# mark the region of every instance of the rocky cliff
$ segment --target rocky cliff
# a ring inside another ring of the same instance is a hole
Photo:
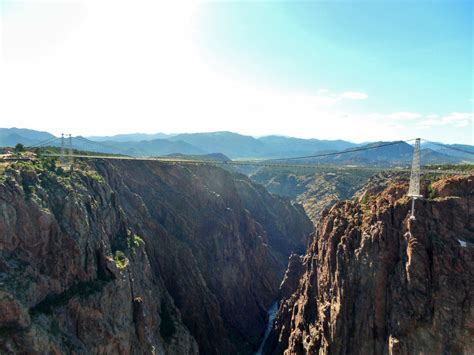
[[[358,201],[340,202],[323,214],[306,255],[302,258],[292,257],[282,288],[282,301],[271,333],[265,348],[267,354],[473,354],[474,348],[474,176],[443,179],[423,188],[430,198],[416,201],[416,220],[409,220],[410,203],[406,196],[407,182],[392,182],[381,192],[363,194]]]
[[[312,227],[300,208],[271,196],[243,176],[233,175],[219,168],[164,165],[149,162],[99,161],[93,165],[82,164],[74,173],[66,172],[47,161],[10,165],[0,178],[0,353],[41,353],[144,354],[155,353],[186,354],[249,353],[257,347],[265,327],[267,309],[276,296],[286,259],[292,250],[301,250]]]

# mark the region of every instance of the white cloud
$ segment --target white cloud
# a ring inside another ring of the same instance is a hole
[[[449,126],[457,128],[467,127],[474,119],[474,114],[470,112],[453,112],[445,115],[435,114],[425,114],[414,112],[401,112],[387,113],[372,113],[367,115],[366,117],[373,122],[376,121],[386,121],[388,125],[399,128],[402,127],[402,123],[407,127],[411,127],[413,126],[424,129],[434,127]]]
[[[474,113],[470,112],[454,112],[443,116],[431,115],[425,116],[430,119],[428,119],[421,121],[417,124],[419,127],[428,128],[436,126],[452,126],[456,128],[461,128],[466,127],[474,123]]]
[[[350,91],[348,91],[343,93],[339,96],[343,99],[356,100],[365,100],[369,97],[368,96],[366,93],[360,92]]]
[[[375,120],[399,121],[409,121],[418,119],[422,117],[423,117],[423,115],[419,113],[411,112],[395,112],[393,113],[372,113],[368,115],[369,118]]]
[[[414,120],[421,118],[422,116],[421,114],[412,112],[397,112],[387,115],[387,118],[393,120],[400,120],[402,121],[409,120],[407,121]]]

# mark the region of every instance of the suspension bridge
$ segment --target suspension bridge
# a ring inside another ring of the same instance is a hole
[[[415,142],[413,155],[419,157],[420,147],[416,142],[421,142],[421,138],[397,141],[370,146],[353,148],[342,151],[324,153],[302,156],[285,157],[273,159],[231,160],[220,160],[189,158],[184,158],[165,156],[149,156],[145,155],[137,156],[132,156],[126,151],[122,152],[120,148],[116,146],[112,146],[101,142],[92,141],[80,136],[64,135],[60,137],[56,137],[25,147],[29,149],[45,147],[60,147],[60,153],[43,153],[42,156],[58,157],[63,162],[76,158],[93,159],[131,160],[148,161],[153,161],[165,163],[200,165],[225,165],[285,168],[310,168],[333,167],[335,165],[326,165],[315,162],[308,163],[304,161],[310,159],[324,158],[334,156],[340,156],[351,153],[377,149],[406,143]],[[419,173],[469,174],[464,171],[456,170],[444,170],[441,172],[437,170],[422,169]],[[423,139],[425,142],[468,154],[474,156],[474,152],[457,148],[430,141]],[[386,167],[380,170],[412,171],[410,169],[397,168],[395,169]],[[355,166],[359,169],[363,169],[364,166]],[[374,167],[364,167],[369,169],[373,169]],[[74,145],[74,141],[79,143]]]
[[[381,171],[410,172],[410,183],[407,195],[412,198],[411,219],[414,219],[415,200],[423,197],[420,192],[420,174],[472,175],[472,172],[452,169],[448,170],[421,169],[420,154],[421,148],[421,137],[404,141],[398,141],[363,147],[354,148],[341,151],[294,157],[259,160],[215,160],[190,158],[137,156],[131,156],[127,154],[111,154],[110,151],[117,151],[117,147],[113,147],[103,143],[88,140],[82,137],[62,134],[61,137],[55,137],[27,147],[28,149],[55,146],[60,148],[59,153],[42,153],[41,156],[58,157],[63,166],[68,164],[72,167],[75,159],[97,159],[120,160],[151,161],[164,164],[184,165],[231,166],[248,166],[253,167],[309,169],[322,168],[341,168],[341,166],[325,165],[314,163],[307,164],[303,160],[322,158],[347,154],[368,150],[372,150],[399,144],[414,142],[412,162],[411,168],[380,168]],[[74,148],[73,139],[89,145],[95,145],[95,148],[83,153]],[[435,142],[424,140],[426,142],[446,148],[462,152],[469,155],[474,155],[474,152],[469,151]],[[370,169],[374,171],[374,167],[355,166],[354,169]],[[290,163],[296,161],[302,161],[302,163]],[[100,154],[95,152],[105,152]]]

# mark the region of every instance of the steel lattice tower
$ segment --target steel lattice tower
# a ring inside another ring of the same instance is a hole
[[[65,165],[65,138],[63,132],[61,135],[61,144],[60,157],[61,155],[60,161],[61,165]]]
[[[73,169],[74,160],[73,155],[72,137],[71,133],[70,135],[69,133],[68,146],[68,152],[70,167],[71,172]]]
[[[415,199],[424,197],[420,193],[420,138],[416,138],[413,156],[412,168],[411,171],[409,190],[407,196],[412,197],[411,219],[415,219],[414,213]]]

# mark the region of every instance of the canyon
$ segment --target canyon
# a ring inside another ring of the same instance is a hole
[[[230,173],[219,168],[165,165],[148,162],[99,161],[77,167],[73,172],[64,171],[49,162],[18,163],[6,169],[0,182],[0,352],[5,353],[112,353],[134,354],[149,353],[192,354],[251,353],[258,349],[266,327],[267,310],[277,297],[279,284],[291,252],[304,253],[306,239],[314,228],[302,208],[270,194],[244,176]]]
[[[323,213],[305,256],[292,256],[280,290],[281,300],[278,313],[264,350],[266,354],[467,354],[474,353],[474,175],[461,177],[444,178],[423,186],[423,194],[428,198],[416,201],[416,220],[409,218],[410,201],[406,196],[408,185],[404,179],[389,181],[385,184],[369,184],[356,200],[339,202]]]
[[[10,163],[0,175],[0,352],[7,354],[27,353],[156,354],[237,354],[388,354],[466,354],[474,352],[474,210],[474,175],[451,177],[425,177],[422,181],[423,200],[416,200],[416,220],[410,220],[410,202],[406,195],[408,184],[406,174],[338,175],[331,172],[309,175],[262,174],[250,177],[214,166],[165,164],[156,162],[112,160],[77,161],[73,171],[65,170],[50,158],[28,162]],[[268,323],[269,312],[275,321]]]

